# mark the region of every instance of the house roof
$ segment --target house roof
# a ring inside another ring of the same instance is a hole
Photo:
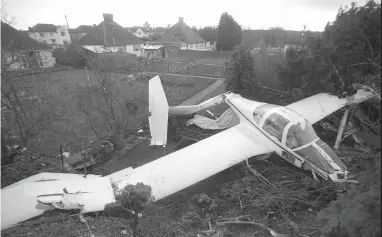
[[[160,42],[167,43],[173,42],[192,43],[202,43],[206,42],[202,37],[190,27],[186,24],[183,22],[183,18],[180,18],[179,22],[178,22],[170,28],[165,30],[165,31],[162,35],[156,42]]]
[[[91,25],[81,25],[76,28],[74,29],[69,30],[71,31],[69,32],[76,33],[89,33],[93,28],[93,26]]]
[[[27,50],[31,51],[36,50],[49,50],[53,49],[48,45],[43,43],[41,43],[31,38],[24,33],[20,33],[19,31],[7,24],[3,22],[1,22],[1,45],[2,49],[16,50]]]
[[[153,31],[156,32],[164,32],[166,29],[163,27],[156,27],[156,29],[155,27]]]
[[[124,28],[115,22],[113,21],[106,21],[104,26],[104,21],[98,25],[90,30],[90,32],[85,35],[79,40],[79,44],[84,45],[105,45],[104,38],[104,33],[103,29],[105,28],[106,40],[107,45],[113,45],[117,46],[132,45],[140,44],[144,43],[140,39]]]
[[[140,29],[144,32],[147,32],[145,31],[147,30],[142,27],[138,26],[135,26],[131,27],[125,27],[125,29],[127,29],[131,32],[135,32],[139,29]]]
[[[31,32],[56,32],[57,28],[55,25],[51,24],[43,24],[39,23],[37,24],[31,28],[30,29]]]

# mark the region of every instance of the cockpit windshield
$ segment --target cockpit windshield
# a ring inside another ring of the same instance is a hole
[[[284,129],[289,122],[290,124],[290,121],[278,113],[277,112],[273,112],[275,113],[270,114],[266,119],[263,126],[264,131],[265,131],[270,135],[274,137],[280,142],[282,141],[282,137]]]
[[[264,104],[259,106],[254,110],[253,114],[254,118],[254,119],[256,123],[259,123],[262,118],[265,114],[266,113],[270,110],[274,108],[280,107],[279,105],[269,104]]]
[[[315,143],[328,154],[335,164],[336,163],[341,169],[346,170],[347,170],[347,167],[345,165],[335,152],[325,143],[321,140],[319,140]]]
[[[296,151],[296,153],[304,159],[305,159],[317,167],[329,173],[333,173],[335,170],[330,164],[318,150],[312,144],[308,146]]]
[[[318,138],[312,126],[306,121],[305,122],[305,127],[298,125],[300,124],[295,124],[293,125],[288,129],[286,141],[286,146],[291,149],[297,148],[307,144]]]

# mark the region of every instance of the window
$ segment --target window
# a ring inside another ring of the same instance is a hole
[[[329,163],[320,153],[313,145],[310,145],[300,150],[297,150],[296,153],[304,159],[321,169],[327,172],[331,173],[335,171],[335,170]]]
[[[306,121],[305,122],[305,126],[304,130],[300,125],[295,124],[293,125],[288,129],[286,141],[286,145],[291,149],[297,148],[307,144],[311,142],[317,138],[317,136],[312,126]]]
[[[66,36],[65,32],[61,32],[61,36]]]
[[[347,169],[345,165],[335,152],[334,152],[332,148],[331,148],[325,143],[321,140],[318,140],[316,143],[319,147],[325,151],[325,153],[329,155],[330,157],[334,162],[335,163],[344,170],[348,170]]]
[[[39,34],[42,38],[44,35],[44,33],[39,33]]]
[[[67,41],[64,40],[63,43],[65,46],[67,43]]]
[[[268,134],[276,138],[280,142],[282,141],[282,137],[284,129],[286,126],[290,121],[279,114],[277,113],[273,113],[268,116],[264,123],[263,128]]]
[[[56,43],[56,39],[51,39],[52,43],[55,44]]]
[[[278,107],[280,107],[281,106],[270,104],[265,104],[263,105],[262,105],[256,108],[253,113],[254,118],[256,123],[259,123],[264,114],[271,109]]]
[[[43,43],[47,44],[47,40],[43,40]]]
[[[53,36],[53,33],[50,33],[50,36]]]

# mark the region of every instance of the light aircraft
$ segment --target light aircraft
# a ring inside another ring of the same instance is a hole
[[[198,105],[169,107],[159,76],[156,76],[149,81],[149,121],[152,146],[166,146],[167,138],[168,116],[190,115],[225,101],[240,119],[238,124],[189,146],[134,169],[130,167],[104,177],[93,175],[84,176],[77,174],[43,173],[32,176],[2,189],[1,228],[5,229],[41,214],[47,210],[54,208],[67,209],[80,209],[81,213],[103,211],[105,205],[115,201],[115,194],[120,192],[126,185],[134,185],[140,182],[150,186],[152,190],[152,199],[156,201],[168,196],[207,178],[249,158],[266,153],[275,152],[281,157],[299,168],[309,170],[325,179],[331,180],[335,182],[344,182],[348,177],[348,172],[346,167],[338,156],[316,134],[312,125],[328,115],[345,106],[361,102],[374,96],[373,92],[360,89],[353,96],[342,98],[323,93],[312,96],[284,107],[250,100],[244,98],[237,94],[228,92],[206,101]]]

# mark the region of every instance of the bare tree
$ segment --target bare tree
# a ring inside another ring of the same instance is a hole
[[[1,20],[6,23],[10,25],[12,25],[16,24],[16,20],[15,17],[10,16],[10,15],[7,11],[8,2],[6,1],[2,1],[1,8]]]
[[[78,105],[80,110],[86,117],[89,125],[95,134],[99,137],[108,136],[113,144],[116,150],[124,148],[123,138],[123,134],[128,122],[129,117],[136,114],[137,108],[134,102],[124,101],[113,78],[111,73],[106,70],[102,60],[98,58],[89,66],[95,76],[91,86],[79,88],[78,99]]]

